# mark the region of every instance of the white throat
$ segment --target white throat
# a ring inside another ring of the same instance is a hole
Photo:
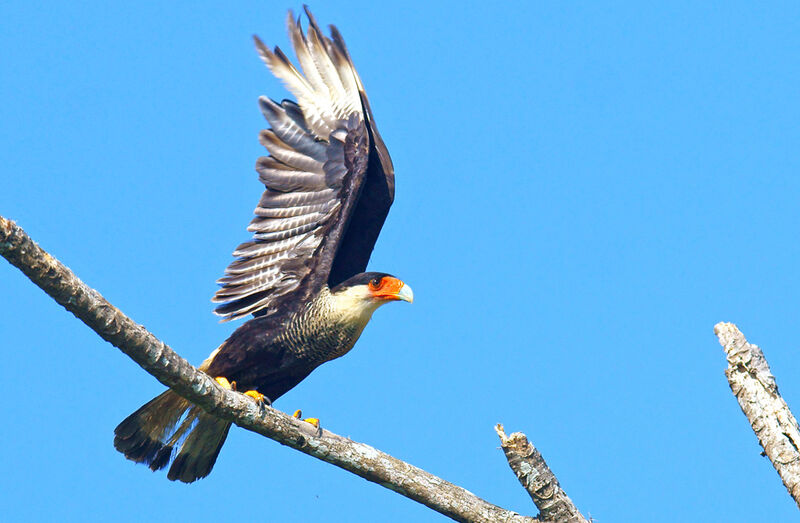
[[[362,328],[367,324],[375,310],[386,302],[382,300],[375,299],[368,289],[366,285],[360,285],[351,287],[336,293],[330,293],[328,298],[334,312],[338,316],[344,321],[362,325]]]

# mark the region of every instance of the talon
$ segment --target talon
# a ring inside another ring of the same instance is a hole
[[[301,409],[297,409],[292,416],[297,419],[299,419],[302,417],[302,413]]]

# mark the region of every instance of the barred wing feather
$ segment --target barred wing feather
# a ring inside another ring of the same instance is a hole
[[[370,160],[370,137],[378,131],[369,129],[371,114],[365,114],[363,89],[341,38],[333,28],[334,40],[324,36],[308,11],[310,26],[306,35],[290,12],[288,23],[290,37],[302,71],[298,71],[278,47],[271,51],[256,37],[256,46],[263,61],[297,98],[297,103],[285,99],[281,104],[262,96],[258,103],[271,128],[260,132],[260,142],[270,154],[258,159],[256,167],[260,180],[266,187],[248,228],[254,239],[239,246],[233,253],[237,258],[228,268],[212,301],[220,304],[214,311],[226,321],[252,314],[259,315],[285,308],[288,301],[302,303],[326,284],[339,247],[362,192],[362,185]],[[373,238],[365,259],[363,253],[359,258],[365,266],[374,242]],[[345,271],[358,269],[352,263]],[[381,172],[382,177],[394,175]]]

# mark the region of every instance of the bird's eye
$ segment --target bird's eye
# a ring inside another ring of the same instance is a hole
[[[370,286],[374,289],[378,289],[381,285],[382,281],[382,278],[373,278],[370,282]]]

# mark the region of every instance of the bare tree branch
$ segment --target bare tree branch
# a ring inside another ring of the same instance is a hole
[[[507,437],[502,424],[498,424],[495,428],[510,466],[523,486],[529,493],[533,501],[540,511],[539,518],[545,521],[554,521],[568,523],[588,523],[563,490],[554,474],[547,465],[538,450],[530,444],[524,433],[516,432]]]
[[[535,518],[526,517],[491,504],[462,488],[371,447],[323,430],[319,433],[310,425],[269,407],[260,407],[246,396],[223,389],[209,376],[198,370],[140,325],[134,322],[84,283],[65,266],[33,242],[23,230],[11,221],[0,216],[0,254],[58,302],[106,340],[118,348],[162,383],[210,413],[297,450],[337,466],[401,494],[457,521],[476,522],[538,522]]]
[[[748,343],[744,336],[733,323],[719,323],[713,328],[726,353],[728,366],[725,372],[730,386],[767,456],[777,471],[789,493],[800,507],[800,431],[797,422],[786,403],[779,394],[777,385],[762,351],[758,346]]]

